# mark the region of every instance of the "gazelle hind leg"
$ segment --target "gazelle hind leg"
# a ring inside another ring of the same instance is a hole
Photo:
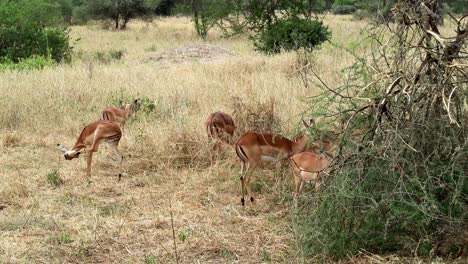
[[[119,161],[119,175],[118,182],[121,179],[123,170],[122,169],[123,162],[123,158],[118,148],[118,147],[117,143],[111,143],[109,144],[114,154],[114,161],[115,159],[118,163]]]
[[[114,155],[114,159],[118,162],[122,162],[123,159],[121,154],[116,143],[109,143],[110,146],[112,150]]]

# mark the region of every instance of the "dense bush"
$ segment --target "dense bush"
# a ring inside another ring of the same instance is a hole
[[[303,48],[310,51],[311,50],[330,38],[331,33],[320,21],[312,20],[296,17],[293,17],[279,20],[261,33],[255,44],[258,50],[267,53],[278,53],[282,50],[290,51],[293,50],[297,50]]]
[[[0,0],[0,61],[18,62],[23,59],[29,58],[35,55],[39,56],[48,57],[58,62],[70,60],[70,50],[68,31],[60,22],[63,21],[61,16],[60,7],[52,1],[44,0],[37,0],[25,1],[27,0],[14,1]]]
[[[468,225],[468,165],[468,126],[466,85],[468,69],[461,64],[467,51],[468,25],[462,21],[453,20],[451,42],[443,42],[427,31],[427,26],[439,33],[437,16],[427,15],[441,13],[441,6],[434,2],[426,8],[422,4],[424,0],[411,1],[400,1],[399,9],[394,9],[395,17],[405,17],[390,27],[378,24],[368,30],[366,38],[370,43],[368,52],[372,57],[358,57],[356,63],[346,71],[346,83],[337,87],[324,87],[322,94],[313,98],[311,103],[315,116],[321,115],[330,118],[340,116],[346,120],[345,130],[340,133],[340,148],[330,176],[323,180],[322,189],[302,204],[303,220],[300,224],[305,250],[308,254],[341,257],[367,252],[371,254],[392,254],[429,257],[440,256],[455,258],[467,253],[466,233]],[[420,36],[424,41],[414,46],[414,36]],[[384,41],[390,45],[381,45]]]

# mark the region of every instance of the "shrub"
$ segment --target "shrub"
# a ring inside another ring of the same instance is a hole
[[[58,6],[46,0],[36,0],[28,1],[24,0],[18,1],[12,1],[0,0],[0,60],[5,60],[17,63],[22,59],[30,58],[34,55],[48,57],[58,62],[70,60],[70,56],[71,48],[69,44],[69,38],[67,29],[59,24],[61,20],[61,14]]]
[[[302,212],[304,216],[301,224],[305,251],[311,255],[323,255],[337,257],[349,256],[363,251],[373,254],[393,254],[431,257],[435,256],[458,257],[466,252],[467,204],[468,198],[467,165],[468,149],[467,94],[458,81],[466,79],[467,69],[457,61],[467,51],[463,44],[466,39],[466,30],[454,30],[453,42],[440,43],[427,30],[427,26],[439,33],[436,16],[420,16],[429,9],[432,14],[440,12],[437,5],[423,6],[424,0],[413,1],[399,1],[399,8],[394,10],[396,17],[411,17],[415,20],[398,19],[394,28],[376,24],[366,32],[371,42],[370,50],[362,54],[374,54],[373,58],[357,57],[357,61],[346,74],[347,82],[342,86],[324,89],[323,93],[313,98],[310,105],[316,112],[328,117],[341,116],[346,118],[346,129],[341,134],[340,148],[330,176],[323,180],[323,188],[305,203]],[[426,41],[414,46],[414,36],[422,36]],[[461,20],[452,27],[467,29]],[[393,43],[392,47],[382,46],[383,41]],[[401,99],[405,91],[411,91],[405,100]],[[323,101],[328,106],[324,112]]]
[[[101,63],[107,64],[113,61],[117,61],[121,59],[123,57],[124,53],[124,51],[122,50],[109,50],[108,52],[98,51],[97,50],[94,54],[94,59]]]
[[[55,188],[59,187],[62,183],[62,179],[59,176],[57,170],[53,170],[47,174],[47,182],[52,186]]]
[[[260,34],[259,38],[255,44],[257,49],[265,53],[278,53],[284,50],[288,51],[297,50],[301,48],[310,51],[318,46],[325,41],[329,40],[331,33],[326,26],[325,26],[319,21],[312,20],[296,17],[290,17],[292,18],[282,19],[273,24]]]

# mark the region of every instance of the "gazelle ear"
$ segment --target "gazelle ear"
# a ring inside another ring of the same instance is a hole
[[[315,122],[313,118],[312,117],[309,121],[309,123],[307,123],[303,118],[302,120],[303,124],[306,128],[310,128],[311,125],[315,125]]]
[[[57,148],[62,152],[65,153],[67,151],[65,147],[61,144],[57,144]]]

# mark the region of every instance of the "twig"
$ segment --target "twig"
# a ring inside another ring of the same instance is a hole
[[[173,237],[174,249],[174,251],[176,262],[178,264],[179,262],[177,247],[176,239],[175,235],[175,231],[173,218],[172,203],[170,197],[169,199],[170,211],[171,221],[171,225]]]
[[[327,90],[344,99],[353,99],[352,97],[348,96],[341,95],[341,94],[334,90],[328,87],[328,86],[320,77],[312,68],[311,71],[314,75],[324,86]]]

